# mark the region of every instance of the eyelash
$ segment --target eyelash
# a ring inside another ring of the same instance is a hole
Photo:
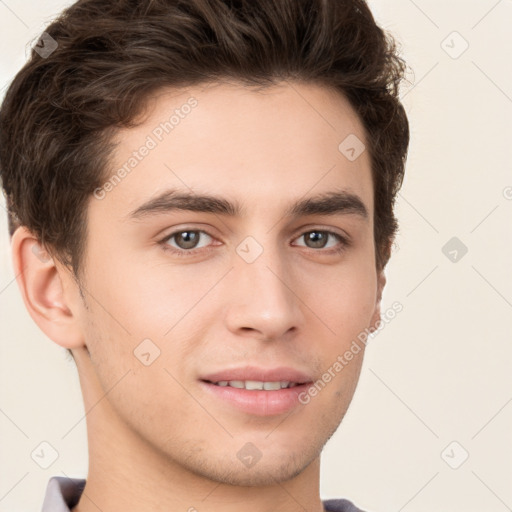
[[[170,251],[174,255],[180,257],[191,257],[200,252],[208,254],[213,250],[212,246],[196,249],[177,249],[171,247],[166,243],[178,234],[185,232],[203,233],[212,238],[215,238],[204,230],[196,229],[181,228],[181,229],[170,234],[160,241],[159,243],[165,251]],[[318,252],[329,255],[340,254],[351,244],[347,238],[333,231],[318,229],[312,229],[302,233],[298,238],[300,238],[307,234],[314,232],[328,234],[338,239],[341,244],[339,247],[325,250],[321,249],[307,248],[311,251]]]

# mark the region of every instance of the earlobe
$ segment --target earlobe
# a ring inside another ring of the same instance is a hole
[[[70,284],[72,280],[63,274],[62,268],[58,268],[53,259],[39,244],[37,238],[23,226],[17,229],[11,238],[13,264],[17,282],[25,305],[30,315],[42,331],[51,339],[59,345],[66,348],[77,348],[84,345],[83,337],[79,327],[78,319],[73,312],[75,308],[63,285],[63,280],[67,278]]]

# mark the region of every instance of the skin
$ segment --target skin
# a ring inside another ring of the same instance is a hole
[[[317,85],[286,82],[261,91],[226,82],[160,92],[152,97],[141,125],[120,131],[107,179],[142,145],[154,128],[193,95],[199,103],[103,200],[90,197],[82,295],[71,273],[53,258],[38,258],[33,250],[37,240],[22,226],[13,236],[13,257],[19,285],[28,311],[45,334],[60,346],[72,349],[78,369],[85,405],[89,451],[89,472],[83,496],[73,512],[127,512],[199,510],[203,512],[266,511],[323,511],[319,490],[320,452],[346,413],[358,382],[364,351],[360,351],[315,398],[285,414],[257,417],[207,396],[198,383],[200,374],[250,363],[262,367],[291,366],[319,378],[366,328],[371,328],[379,319],[384,275],[376,270],[373,231],[373,194],[369,151],[350,162],[337,147],[351,133],[366,142],[364,130],[354,110],[341,94]],[[166,188],[211,194],[242,203],[245,213],[238,217],[201,212],[169,211],[135,220],[127,218],[130,212]],[[284,213],[292,202],[336,189],[357,195],[369,211],[368,218],[352,213],[290,217]],[[164,247],[188,251],[179,236],[160,243],[167,236],[183,228],[206,231],[197,242],[196,254],[179,257]],[[350,243],[339,253],[326,252],[342,245],[332,234],[324,247],[309,242],[303,235],[316,230],[328,230],[349,237]],[[133,353],[144,338],[157,345],[161,355],[147,367]],[[247,263],[235,249],[249,235],[264,249],[255,262]],[[261,452],[261,458],[251,469],[242,464],[236,454],[249,441]]]

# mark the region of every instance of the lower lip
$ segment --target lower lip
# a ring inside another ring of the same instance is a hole
[[[303,392],[307,390],[311,383],[307,383],[288,388],[273,391],[261,390],[251,390],[235,388],[230,386],[220,386],[204,381],[199,382],[207,392],[227,402],[242,411],[253,415],[264,416],[278,415],[289,411],[301,404],[298,397]]]

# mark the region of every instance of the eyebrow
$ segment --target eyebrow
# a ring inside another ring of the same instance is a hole
[[[126,216],[127,220],[138,220],[178,210],[217,214],[233,217],[244,215],[245,209],[238,201],[231,201],[221,197],[174,190],[167,190],[150,199],[132,211]],[[296,200],[285,212],[285,216],[296,217],[311,215],[327,215],[354,214],[367,221],[369,215],[368,210],[359,196],[350,192],[343,191],[330,191],[305,199]]]

